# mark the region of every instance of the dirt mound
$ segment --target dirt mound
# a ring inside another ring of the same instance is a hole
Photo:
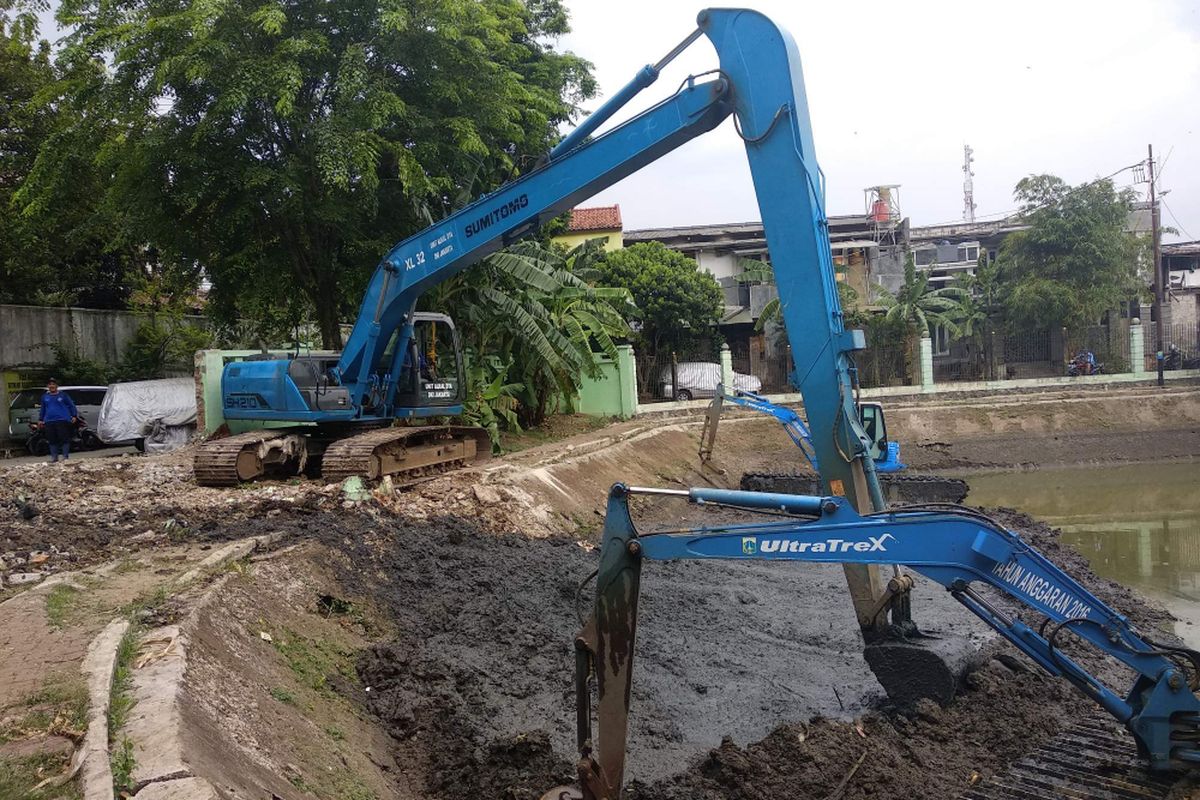
[[[286,514],[308,515],[323,507],[333,507],[341,501],[339,487],[309,482],[260,484],[247,489],[219,490],[197,487],[192,478],[190,449],[165,456],[145,457],[135,456],[80,460],[56,465],[42,463],[0,467],[0,553],[46,551],[53,557],[38,568],[48,570],[94,563],[129,547],[148,547],[164,541],[203,541],[250,535],[265,527],[275,527],[276,518]],[[20,512],[31,506],[37,513]]]
[[[749,800],[793,796],[832,797],[841,789],[840,797],[851,800],[881,797],[951,798],[1020,755],[1053,737],[1061,727],[1061,719],[1081,714],[1079,698],[1064,683],[1030,673],[1016,673],[994,661],[968,677],[968,688],[948,709],[924,700],[910,714],[869,714],[853,725],[817,718],[806,724],[781,725],[762,741],[742,748],[728,738],[683,774],[653,783],[633,782],[626,793],[630,800]]]
[[[944,710],[926,704],[904,711],[888,706],[864,664],[839,568],[793,571],[767,565],[682,562],[646,565],[636,661],[628,775],[640,780],[629,789],[634,798],[758,798],[794,795],[798,786],[813,796],[828,796],[848,776],[842,796],[867,798],[888,790],[901,796],[950,798],[1097,709],[1063,681],[1045,677],[1001,642],[988,645],[995,657],[968,678],[966,691]],[[496,535],[462,519],[394,520],[363,535],[331,517],[320,535],[348,558],[339,580],[385,606],[400,636],[370,649],[357,662],[369,706],[396,740],[396,761],[422,773],[428,797],[456,800],[476,797],[536,798],[542,790],[570,779],[574,754],[572,672],[576,581],[595,567],[597,553],[570,539]],[[1022,515],[997,511],[999,521],[1014,528],[1142,628],[1157,635],[1170,618],[1116,585],[1094,576],[1079,555],[1059,546],[1053,530]],[[941,627],[977,623],[944,593],[921,596],[921,622]],[[1124,669],[1102,656],[1081,652],[1079,660],[1123,690]],[[1064,651],[1076,655],[1079,649],[1064,641]]]

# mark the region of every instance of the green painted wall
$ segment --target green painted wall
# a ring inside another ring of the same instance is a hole
[[[578,398],[575,406],[578,413],[598,416],[628,418],[635,414],[637,393],[633,349],[628,345],[618,346],[618,358],[616,362],[604,356],[598,357],[602,375],[600,379],[583,378]]]

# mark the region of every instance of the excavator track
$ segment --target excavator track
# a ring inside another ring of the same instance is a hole
[[[250,481],[264,474],[271,462],[270,455],[278,455],[280,464],[289,457],[295,460],[296,473],[303,469],[306,458],[302,437],[294,431],[286,429],[250,431],[207,442],[197,449],[193,462],[193,469],[197,483],[203,486],[224,487]]]
[[[1159,800],[1167,795],[1173,785],[1181,776],[1177,773],[1150,772],[1139,757],[1132,737],[1112,720],[1096,717],[1080,721],[1027,756],[1015,762],[1004,772],[989,778],[960,796],[961,800]]]
[[[441,426],[392,427],[369,431],[330,443],[326,448],[322,460],[322,477],[336,482],[352,476],[377,479],[389,474],[404,482],[415,480],[487,460],[491,454],[491,444],[485,430],[472,426]]]
[[[917,475],[885,473],[878,475],[885,499],[892,503],[932,503],[939,502],[960,503],[967,497],[969,486],[964,480],[933,475]],[[782,473],[744,473],[740,485],[743,490],[795,494],[818,495],[823,493],[819,478],[812,474]]]

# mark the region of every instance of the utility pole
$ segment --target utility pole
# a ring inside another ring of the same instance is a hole
[[[1163,302],[1164,292],[1161,259],[1161,240],[1159,209],[1156,193],[1153,151],[1152,143],[1148,148],[1148,166],[1149,194],[1151,210],[1152,244],[1152,257],[1154,281],[1154,304],[1157,380],[1158,387],[1164,386]]]

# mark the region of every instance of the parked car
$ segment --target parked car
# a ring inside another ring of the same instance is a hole
[[[15,440],[27,441],[39,418],[41,398],[46,391],[43,387],[19,391],[11,400],[9,412],[9,437]],[[80,417],[85,421],[88,428],[96,430],[101,406],[107,392],[107,386],[93,386],[65,385],[58,387],[60,391],[67,394],[74,402]]]
[[[663,367],[659,377],[659,397],[683,401],[699,398],[709,398],[714,397],[722,380],[721,364],[706,362],[682,362],[677,364],[675,370],[678,377],[678,387],[672,386],[672,366]],[[762,387],[761,380],[755,376],[734,372],[733,387],[726,388],[759,393]]]
[[[108,443],[131,440],[139,451],[153,453],[167,452],[185,445],[196,431],[197,411],[195,384],[191,378],[169,378],[163,379],[117,383],[111,385],[101,410],[97,430],[100,438]]]

